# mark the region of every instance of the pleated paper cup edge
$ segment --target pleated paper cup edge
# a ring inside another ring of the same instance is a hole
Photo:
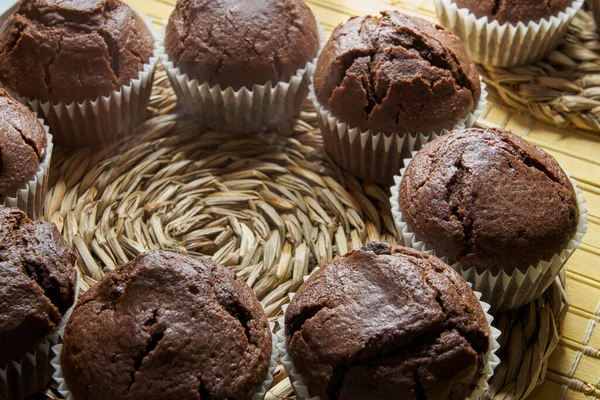
[[[15,207],[20,209],[27,214],[29,218],[35,220],[42,216],[45,199],[47,192],[47,181],[49,176],[53,147],[53,136],[50,132],[49,127],[44,123],[43,119],[39,118],[34,111],[34,114],[44,129],[46,134],[46,154],[44,158],[40,163],[36,171],[31,179],[18,189],[15,196],[7,196],[2,201],[1,207]],[[40,204],[31,204],[32,201]]]
[[[514,282],[519,282],[515,286],[524,291],[528,291],[524,294],[536,294],[539,288],[534,286],[538,279],[550,272],[553,265],[557,264],[557,273],[561,270],[572,253],[580,246],[582,239],[586,232],[588,223],[587,218],[588,212],[582,190],[577,186],[578,182],[568,176],[576,194],[578,207],[580,214],[576,232],[560,253],[554,254],[549,261],[540,261],[537,265],[528,267],[526,274],[516,269],[511,276],[502,271],[495,277],[487,271],[479,274],[474,267],[464,270],[458,262],[450,266],[460,273],[463,278],[470,282],[469,276],[476,276],[476,282],[488,282],[490,287],[495,288],[500,285],[505,288]],[[437,256],[447,263],[447,258],[438,256],[424,241],[418,239],[415,233],[411,231],[403,217],[399,202],[399,190],[403,175],[412,158],[403,160],[405,167],[400,170],[400,175],[394,177],[394,184],[391,188],[391,194],[390,201],[392,214],[396,229],[402,237],[404,246],[413,248],[431,255]],[[507,298],[497,299],[498,305],[493,297],[485,300],[491,304],[495,312],[518,308],[534,300],[536,297],[526,298],[524,300],[521,296],[513,296],[513,303],[507,304]],[[474,289],[485,294],[478,285],[474,283]],[[531,287],[523,286],[524,282],[531,282]],[[514,302],[519,299],[518,303]]]
[[[59,345],[64,336],[64,330],[68,321],[77,302],[79,290],[79,273],[76,268],[76,278],[75,295],[73,303],[64,314],[56,330],[45,337],[42,341],[35,349],[24,354],[17,360],[11,361],[13,365],[13,369],[19,373],[22,378],[23,372],[23,358],[35,359],[38,351],[45,352],[47,347],[47,360],[46,358],[47,367],[54,368],[53,360],[54,358],[52,354],[55,347]],[[44,382],[44,386],[36,387],[36,390],[42,390],[43,388],[48,382]],[[34,374],[36,370],[35,366],[30,372],[30,374]],[[51,373],[49,381],[51,381],[54,373]]]
[[[481,293],[473,291],[482,309],[485,314],[489,329],[489,342],[488,349],[484,357],[485,364],[482,370],[482,375],[468,400],[477,400],[489,387],[489,381],[493,375],[496,368],[501,361],[496,353],[500,347],[498,340],[501,335],[501,331],[492,326],[493,316],[488,313],[490,305],[480,300]],[[283,315],[277,319],[278,332],[275,334],[277,338],[277,346],[279,350],[280,360],[287,374],[294,391],[299,400],[321,400],[319,396],[309,397],[309,392],[307,387],[301,374],[296,371],[292,360],[287,351],[287,347],[285,335],[285,315],[289,303],[282,306]],[[290,302],[293,298],[295,293],[289,293]],[[304,276],[304,281],[308,280],[308,276]],[[312,271],[313,274],[318,268]],[[467,282],[471,287],[473,286]]]
[[[440,23],[459,36],[467,49],[470,56],[478,63],[500,67],[512,67],[530,64],[541,60],[557,43],[566,28],[579,9],[583,6],[585,0],[576,0],[566,9],[548,18],[537,21],[520,22],[516,25],[508,23],[502,24],[495,20],[489,21],[488,16],[478,18],[466,8],[460,8],[451,0],[433,0]],[[534,36],[537,41],[532,47],[516,46],[516,48],[510,48],[515,41],[522,41],[527,37],[531,43],[530,36]]]
[[[319,55],[327,40],[325,32],[320,22],[316,19],[319,38],[319,48],[316,56],[301,68],[297,69],[294,75],[288,81],[268,82],[262,85],[253,84],[252,89],[244,87],[234,91],[232,87],[222,88],[219,84],[212,86],[206,82],[202,83],[196,78],[192,79],[171,61],[164,47],[164,39],[167,22],[160,34],[159,57],[167,73],[170,82],[177,95],[178,101],[188,113],[193,113],[200,117],[202,124],[211,129],[220,129],[245,133],[282,127],[291,122],[301,109],[302,101],[294,105],[297,95],[307,90],[316,66]],[[207,108],[213,113],[236,115],[236,122],[228,121],[220,115],[214,118],[209,117],[206,112]],[[287,99],[276,106],[272,104],[266,105],[265,98],[276,97]],[[205,106],[208,96],[212,97],[212,102],[222,104],[224,110],[219,110],[215,107]],[[276,123],[270,124],[256,123],[253,121],[264,121],[267,117]],[[260,110],[256,110],[256,104],[261,104]],[[259,113],[251,118],[252,113]],[[267,92],[271,92],[269,96],[265,96]],[[198,102],[204,103],[199,106]]]
[[[273,332],[275,324],[274,322],[269,322],[269,326],[271,333],[271,346],[272,348],[269,366],[266,376],[262,383],[260,387],[254,395],[252,399],[255,400],[262,400],[271,387],[274,379],[274,372],[277,366],[277,360],[280,354],[277,345],[278,340],[276,336]]]
[[[269,365],[263,381],[256,391],[251,400],[262,400],[271,387],[274,379],[274,372],[277,366],[277,360],[281,354],[277,346],[278,340],[276,336],[273,332],[275,324],[273,322],[269,322],[269,326],[271,334],[271,354],[269,360]],[[57,385],[58,391],[65,400],[74,400],[63,375],[63,373],[61,361],[62,343],[53,345],[52,349],[54,356],[51,361],[54,371],[52,375],[52,379]]]
[[[119,110],[113,112],[120,116],[122,107],[127,106],[131,108],[133,104],[138,105],[148,100],[151,92],[147,87],[152,87],[154,74],[159,61],[158,42],[155,32],[151,25],[151,20],[143,13],[135,11],[147,25],[154,40],[153,52],[148,61],[143,64],[136,77],[131,79],[128,83],[119,87],[106,96],[99,96],[94,99],[87,99],[81,102],[74,101],[69,103],[48,101],[44,102],[21,95],[10,88],[0,85],[8,91],[18,100],[29,107],[48,123],[52,115],[56,118],[61,126],[74,122],[69,114],[85,115],[87,110],[95,110],[93,116],[87,115],[87,124],[93,124],[98,118],[98,108],[103,104],[111,107],[115,104],[119,104]],[[140,121],[138,120],[122,128],[120,132],[109,132],[95,131],[89,132],[85,129],[79,129],[75,132],[68,132],[78,138],[74,143],[64,143],[60,129],[53,129],[56,142],[75,147],[79,147],[114,142],[128,129],[133,129]],[[128,103],[123,101],[125,91],[130,93],[130,99]],[[148,90],[148,99],[141,98],[141,94],[144,90]],[[133,117],[142,118],[144,114]],[[69,139],[74,139],[72,135]]]
[[[484,113],[487,106],[488,91],[482,77],[480,77],[481,95],[474,110],[470,111],[450,129],[444,129],[440,131],[420,132],[412,132],[401,135],[387,135],[382,132],[373,133],[371,129],[364,131],[358,127],[352,128],[334,115],[317,99],[313,81],[309,87],[309,96],[317,112],[320,130],[325,142],[325,150],[334,161],[344,169],[351,172],[361,178],[371,180],[383,184],[388,184],[390,178],[398,173],[401,166],[398,162],[409,154],[417,147],[454,131],[472,127],[480,116]],[[353,159],[353,146],[357,140],[360,141],[362,160]],[[368,147],[372,154],[371,159],[376,165],[365,161]],[[335,147],[337,151],[333,154],[327,147]],[[330,140],[333,145],[327,145]],[[390,176],[389,171],[393,171]]]

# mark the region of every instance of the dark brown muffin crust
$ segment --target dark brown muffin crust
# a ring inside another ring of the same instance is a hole
[[[515,25],[520,21],[526,24],[531,21],[538,22],[543,19],[548,19],[552,16],[558,15],[562,11],[566,10],[573,2],[573,0],[452,0],[461,8],[466,8],[476,16],[480,18],[487,16],[489,21],[497,20],[501,24],[509,23]]]
[[[5,196],[15,196],[18,189],[22,188],[33,176],[37,170],[41,161],[46,157],[46,148],[47,144],[46,131],[31,111],[25,106],[15,100],[4,90],[0,89],[0,199]]]
[[[227,268],[217,265],[208,258],[195,258],[162,251],[156,251],[139,256],[128,264],[106,275],[100,282],[81,297],[67,326],[61,360],[67,385],[76,399],[250,399],[263,380],[268,369],[271,351],[271,337],[268,324],[260,304],[251,289]]]
[[[153,51],[153,38],[148,27],[130,7],[118,0],[22,0],[17,10],[0,29],[0,82],[9,89],[23,96],[43,101],[64,102],[82,101],[108,95],[121,86],[129,84],[130,80],[137,77],[142,65],[148,61]]]
[[[319,102],[338,118],[353,127],[387,133],[427,132],[453,128],[455,124],[469,112],[475,109],[481,94],[479,75],[475,66],[457,37],[442,27],[416,17],[406,16],[398,12],[388,11],[379,16],[355,17],[337,27],[319,57],[314,77],[315,92]]]
[[[372,242],[360,250],[352,251],[314,273],[293,298],[286,312],[285,325],[288,350],[296,369],[305,379],[311,396],[319,396],[324,399],[463,399],[471,393],[481,375],[485,355],[489,345],[489,329],[484,311],[467,283],[453,270],[438,259],[408,248]]]
[[[165,49],[171,61],[191,79],[197,79],[201,83],[207,82],[212,86],[219,84],[224,89],[231,86],[235,91],[244,87],[251,89],[254,84],[261,85],[269,82],[288,82],[298,70],[316,57],[319,46],[319,35],[314,15],[302,0],[214,0],[204,1],[178,0],[175,9],[171,15],[166,30]]]
[[[0,363],[15,359],[34,348],[45,337],[56,330],[64,314],[74,302],[76,286],[76,257],[58,231],[55,225],[40,221],[32,222],[22,211],[12,208],[0,209]]]
[[[404,173],[400,188],[399,202],[404,218],[418,238],[434,249],[438,256],[448,256],[450,264],[460,261],[464,268],[474,267],[481,273],[488,269],[495,275],[502,270],[511,275],[515,268],[523,271],[542,260],[548,260],[563,249],[576,232],[579,216],[576,194],[566,174],[549,154],[511,133],[500,129],[469,129],[447,135],[424,146],[413,159]]]

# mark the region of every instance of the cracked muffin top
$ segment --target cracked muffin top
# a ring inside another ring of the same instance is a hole
[[[46,132],[42,125],[29,109],[14,99],[4,90],[0,88],[0,199],[5,196],[14,197],[18,189],[22,188],[31,179],[46,156],[46,149],[47,143]]]
[[[490,22],[496,20],[501,24],[510,23],[515,25],[522,20],[525,24],[531,21],[538,22],[543,19],[548,19],[552,16],[558,15],[561,11],[565,11],[573,2],[573,0],[452,0],[461,8],[466,8],[478,18],[487,17]]]
[[[475,267],[480,274],[489,269],[494,276],[503,269],[510,276],[516,268],[525,272],[529,266],[550,258],[561,251],[577,231],[579,213],[575,191],[567,176],[553,157],[514,134],[500,129],[469,129],[452,133],[425,145],[414,157],[405,172],[400,186],[399,203],[405,220],[414,233],[439,255],[448,257],[450,264],[460,262],[463,268]]]
[[[73,304],[75,297],[77,275],[76,270],[76,257],[58,231],[55,225],[40,221],[33,222],[20,210],[13,208],[2,208],[0,212],[0,364],[15,359],[32,350],[48,335],[54,332],[58,327],[64,314]]]
[[[408,248],[373,242],[360,249],[350,252],[314,273],[295,295],[286,311],[285,320],[286,339],[289,353],[297,370],[307,384],[311,396],[319,396],[324,399],[464,399],[471,394],[482,374],[490,335],[486,316],[474,293],[460,275],[437,258]]]
[[[153,251],[139,256],[129,263],[110,273],[81,297],[67,325],[61,359],[65,379],[75,399],[250,399],[265,377],[269,366],[271,351],[271,336],[268,323],[260,304],[252,290],[232,272],[208,258],[196,258],[163,251]]]
[[[175,8],[168,21],[165,39],[165,49],[171,61],[191,79],[197,79],[201,84],[207,82],[211,86],[220,85],[223,89],[230,87],[237,90],[243,87],[251,89],[254,84],[261,85],[271,82],[289,82],[296,72],[316,57],[319,46],[319,35],[314,15],[302,0],[178,0]]]
[[[409,132],[429,132],[452,128],[471,111],[475,109],[481,94],[479,75],[475,65],[456,36],[442,27],[416,17],[407,16],[390,10],[379,16],[355,17],[337,27],[319,57],[314,77],[314,87],[318,101],[341,121],[365,131],[371,129],[375,132],[403,134]]]
[[[29,98],[44,101],[72,103],[109,95],[113,91],[137,77],[139,72],[152,55],[154,41],[149,28],[130,7],[118,0],[22,0],[18,8],[0,30],[0,82],[10,90]]]

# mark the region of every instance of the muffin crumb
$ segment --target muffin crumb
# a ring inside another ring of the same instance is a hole
[[[165,40],[165,49],[171,61],[192,79],[197,79],[201,83],[207,82],[212,86],[219,85],[223,90],[229,87],[237,90],[243,87],[251,89],[253,85],[263,85],[270,81],[275,85],[278,82],[289,82],[296,72],[316,57],[319,46],[319,35],[314,15],[302,0],[254,0],[250,2],[238,0],[213,0],[209,2],[197,2],[189,0],[178,0],[167,26]]]
[[[296,369],[307,383],[311,396],[319,396],[323,399],[354,398],[372,398],[375,393],[379,399],[465,398],[472,392],[482,374],[485,354],[489,347],[489,328],[482,308],[469,286],[456,272],[436,258],[407,248],[380,243],[369,243],[359,250],[352,251],[314,273],[293,298],[286,312],[285,329],[288,350]]]
[[[511,275],[514,270],[525,272],[527,268],[560,252],[576,233],[579,217],[578,206],[575,191],[566,174],[549,154],[511,133],[500,129],[469,129],[455,132],[427,144],[416,154],[404,173],[400,187],[399,202],[405,220],[416,235],[439,255],[448,257],[450,263],[460,262],[463,269],[475,267],[480,274],[489,269],[495,277],[501,270]]]
[[[574,2],[571,0],[452,0],[461,8],[466,8],[479,18],[486,17],[491,21],[496,20],[501,24],[509,23],[515,25],[519,22],[527,23],[531,21],[538,22],[543,19],[548,19],[552,16],[557,15],[562,11],[564,11]]]
[[[23,0],[0,30],[0,83],[21,96],[42,101],[61,102],[69,103],[95,99],[99,96],[105,96],[137,77],[144,63],[148,62],[152,54],[154,42],[150,29],[131,8],[119,0],[66,0],[58,2],[51,0]],[[22,79],[25,74],[29,79]]]
[[[7,196],[14,197],[18,189],[22,188],[28,181],[32,179],[40,164],[46,156],[47,137],[45,129],[29,109],[14,99],[4,90],[0,88],[0,198]]]
[[[375,132],[403,134],[409,132],[426,132],[450,129],[476,107],[481,94],[479,76],[475,64],[470,60],[458,38],[440,26],[416,17],[407,16],[398,12],[384,11],[380,17],[355,17],[337,27],[320,55],[314,77],[315,92],[319,102],[341,121],[365,131],[371,129]]]
[[[32,349],[45,337],[56,330],[64,314],[74,304],[77,274],[76,269],[76,258],[54,225],[40,221],[33,222],[22,211],[12,208],[0,208],[0,299],[0,346],[0,361],[12,360]]]
[[[61,360],[65,379],[75,398],[105,399],[140,398],[175,398],[179,399],[220,398],[250,399],[265,377],[271,356],[271,336],[267,320],[258,300],[249,287],[229,270],[216,264],[209,258],[190,257],[164,251],[153,251],[139,256],[129,263],[106,275],[98,284],[83,295],[75,309],[67,326]],[[100,373],[94,367],[98,365],[104,365]]]

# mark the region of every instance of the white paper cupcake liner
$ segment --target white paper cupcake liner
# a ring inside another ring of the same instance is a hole
[[[16,359],[5,365],[0,364],[0,398],[8,400],[26,398],[44,389],[46,385],[50,382],[54,371],[50,361],[54,358],[53,347],[63,341],[64,330],[74,307],[77,302],[79,287],[78,281],[79,277],[77,273],[77,282],[75,290],[75,298],[73,304],[65,313],[56,331],[50,334],[33,350],[24,354],[20,359]]]
[[[500,346],[498,342],[501,332],[496,328],[492,326],[493,317],[488,313],[490,305],[480,300],[481,296],[480,292],[474,292],[482,307],[485,313],[488,324],[490,330],[488,350],[484,357],[484,367],[476,388],[468,399],[473,400],[479,399],[484,392],[489,388],[489,379],[493,376],[495,368],[500,364],[501,360],[496,354]],[[284,305],[282,308],[284,315],[277,320],[279,329],[277,333],[277,346],[279,350],[280,360],[289,378],[296,395],[299,400],[321,400],[319,396],[311,397],[307,386],[301,374],[296,371],[291,358],[288,353],[285,335],[285,315],[288,305]],[[295,293],[289,293],[290,302]],[[308,279],[307,275],[304,279],[304,282]]]
[[[541,60],[549,52],[553,50],[564,35],[570,22],[577,12],[583,6],[584,0],[576,0],[564,11],[555,16],[537,22],[531,21],[527,23],[520,22],[516,25],[506,23],[501,25],[495,20],[489,22],[488,17],[478,18],[466,8],[459,8],[453,0],[434,0],[438,16],[442,25],[449,29],[461,39],[472,59],[478,63],[501,67],[509,67],[525,65]]]
[[[327,40],[321,25],[317,23],[319,31],[320,47],[317,57],[310,61],[302,68],[297,70],[289,82],[280,82],[274,83],[270,81],[263,85],[253,85],[252,89],[243,87],[236,91],[230,87],[223,89],[219,84],[211,87],[209,83],[199,83],[198,79],[191,79],[171,62],[164,48],[164,31],[162,34],[159,52],[162,63],[167,73],[170,82],[178,98],[178,102],[188,114],[193,116],[203,127],[231,132],[251,133],[288,126],[299,113],[303,103],[307,96],[309,83],[314,72],[318,55]]]
[[[499,312],[514,309],[522,306],[541,296],[552,283],[572,253],[578,248],[587,229],[587,210],[582,190],[577,187],[577,182],[570,178],[576,192],[579,211],[580,215],[576,233],[561,252],[556,254],[548,261],[541,261],[536,265],[531,265],[524,273],[517,269],[510,275],[502,271],[494,277],[489,270],[479,274],[474,267],[465,270],[459,262],[451,265],[464,279],[473,285],[474,290],[482,293],[482,299],[491,305],[493,312]],[[399,190],[401,181],[406,168],[402,168],[399,176],[394,177],[395,183],[391,188],[391,196],[390,201],[396,228],[402,237],[405,246],[410,247],[428,254],[437,256],[447,263],[447,257],[439,255],[423,241],[419,239],[409,227],[402,214],[399,202]],[[412,158],[404,160],[404,165],[408,166]]]
[[[266,394],[270,388],[273,382],[274,376],[274,372],[277,366],[277,360],[279,357],[279,352],[277,346],[277,338],[275,334],[272,334],[272,350],[269,368],[265,379],[251,400],[263,400]],[[274,328],[275,322],[268,322],[272,333]]]
[[[44,102],[22,96],[8,88],[6,88],[13,96],[36,112],[38,116],[43,117],[53,133],[55,142],[62,145],[73,147],[81,147],[96,144],[104,144],[109,143],[127,134],[139,124],[143,118],[149,102],[155,70],[158,62],[158,42],[155,38],[154,51],[148,62],[143,65],[136,78],[132,79],[129,83],[112,92],[107,96],[101,96],[93,100],[86,100],[82,102],[60,103]],[[152,28],[147,18],[143,14],[139,13],[148,25],[152,33]]]
[[[413,150],[454,130],[472,127],[484,110],[487,103],[487,93],[485,83],[481,79],[481,96],[474,111],[470,112],[451,129],[446,129],[439,132],[422,133],[418,132],[401,135],[387,135],[381,132],[373,134],[371,130],[364,131],[359,128],[352,128],[337,118],[324,106],[317,100],[312,83],[310,86],[310,96],[316,110],[326,152],[339,166],[360,178],[383,184],[391,184],[393,179],[402,166],[402,160],[410,155]]]
[[[58,391],[62,397],[67,400],[74,400],[73,396],[68,388],[67,384],[63,376],[63,372],[60,359],[61,358],[62,344],[57,344],[52,347],[52,349],[54,356],[51,362],[54,372],[52,378],[58,386]],[[272,350],[269,367],[264,380],[253,396],[251,400],[263,400],[266,394],[272,385],[274,377],[274,372],[277,366],[277,360],[279,356],[279,352],[277,346],[277,336],[272,333]],[[275,324],[269,321],[269,325],[272,332]]]
[[[44,158],[40,163],[37,170],[31,179],[13,195],[0,199],[0,207],[14,207],[18,208],[27,214],[30,219],[35,220],[39,218],[43,215],[43,207],[47,191],[49,173],[53,147],[53,136],[49,133],[49,128],[42,119],[38,118],[43,127],[46,132],[46,154]]]

